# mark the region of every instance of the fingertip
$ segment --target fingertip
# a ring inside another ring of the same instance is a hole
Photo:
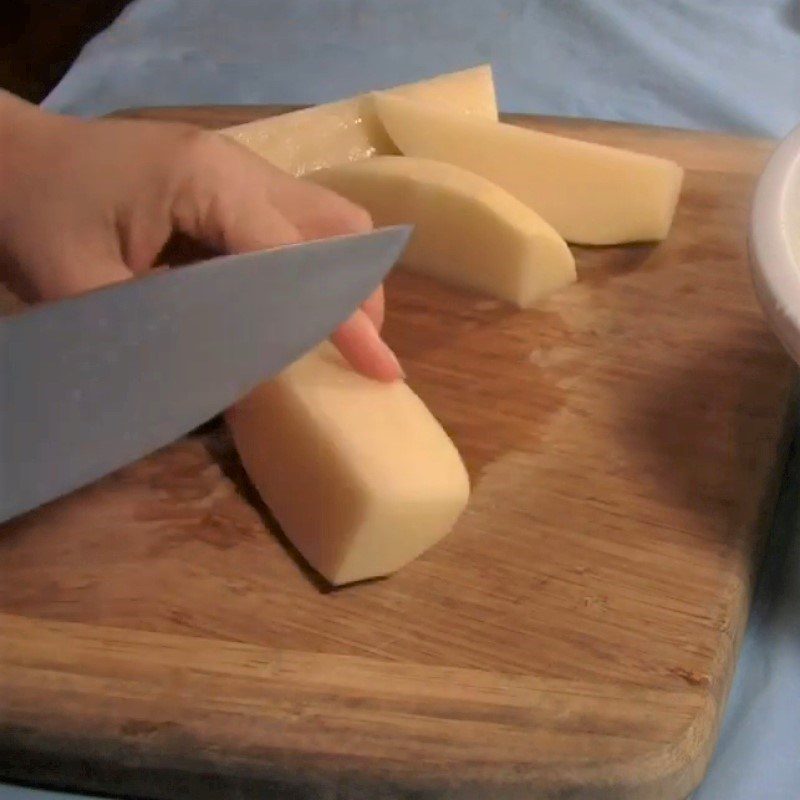
[[[398,380],[405,380],[406,374],[396,355],[386,343],[382,340],[385,352],[380,357],[380,359],[373,362],[374,371],[372,373],[372,377],[382,382],[391,383]]]
[[[363,310],[359,310],[332,335],[331,339],[354,369],[370,378],[384,382],[391,382],[404,378],[405,374],[395,354],[382,338],[373,323]]]

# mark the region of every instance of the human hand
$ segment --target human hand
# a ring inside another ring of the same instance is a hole
[[[120,120],[84,120],[50,114],[0,91],[0,263],[6,262],[5,280],[28,301],[58,299],[126,279],[162,263],[165,248],[177,235],[216,253],[239,253],[343,234],[363,232],[373,227],[367,212],[325,188],[289,176],[227,138],[186,125]],[[388,382],[402,375],[399,363],[379,335],[383,319],[383,292],[379,289],[331,338],[356,370]]]

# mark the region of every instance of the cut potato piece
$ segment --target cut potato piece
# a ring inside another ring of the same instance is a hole
[[[412,222],[416,227],[402,258],[407,267],[453,283],[484,291],[525,308],[576,279],[574,260],[564,240],[531,209],[506,191],[481,176],[444,162],[395,156],[381,156],[361,162],[336,166],[311,174],[309,179],[328,187],[366,208],[378,226]]]
[[[285,370],[277,379],[261,385],[226,414],[239,453],[247,473],[287,535],[306,560],[333,585],[389,574],[404,566],[448,533],[468,501],[469,487],[467,474],[456,448],[423,403],[404,382],[381,383],[362,376],[351,369],[333,346],[326,343]]]
[[[374,97],[378,114],[386,130],[403,154],[449,162],[473,171],[502,186],[536,211],[570,242],[596,245],[663,239],[669,230],[679,195],[683,171],[675,162],[652,156],[556,136],[501,123],[465,117],[386,93],[377,93]]]
[[[397,153],[396,149],[378,120],[368,93],[350,98],[228,128],[220,132],[239,142],[280,168],[296,176],[333,164],[356,161],[380,153]],[[491,67],[484,66],[439,76],[432,79],[389,89],[388,93],[424,103],[435,103],[438,107],[474,116],[496,120],[498,116]]]

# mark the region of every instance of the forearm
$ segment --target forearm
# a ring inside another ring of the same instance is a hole
[[[5,129],[6,120],[12,115],[22,112],[24,113],[30,110],[38,110],[38,107],[28,102],[5,90],[0,89],[0,125]]]
[[[34,157],[40,141],[54,129],[72,119],[48,112],[0,88],[0,186],[4,187],[0,199],[1,204],[3,195],[8,196],[9,181],[20,175],[24,175],[29,167],[29,159]]]
[[[12,169],[18,160],[17,143],[22,133],[21,128],[25,128],[32,113],[30,104],[4,90],[0,90],[0,283],[8,283],[10,279],[10,256],[5,233],[10,225],[9,215],[10,201],[14,193],[14,181]]]
[[[49,116],[34,105],[0,88],[0,171],[6,169],[14,161],[16,156],[15,152],[18,142],[23,139],[30,126],[35,124],[37,119]]]
[[[65,118],[43,111],[36,106],[4,90],[0,90],[0,280],[23,294],[27,292],[24,282],[20,282],[19,259],[15,245],[21,228],[36,215],[36,206],[41,202],[42,194],[46,189],[46,149],[43,144],[49,135]]]

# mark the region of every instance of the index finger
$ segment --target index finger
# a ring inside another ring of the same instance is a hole
[[[369,316],[360,308],[342,325],[332,335],[331,340],[354,369],[369,377],[385,382],[389,382],[402,378],[404,373],[395,354],[383,340]]]

